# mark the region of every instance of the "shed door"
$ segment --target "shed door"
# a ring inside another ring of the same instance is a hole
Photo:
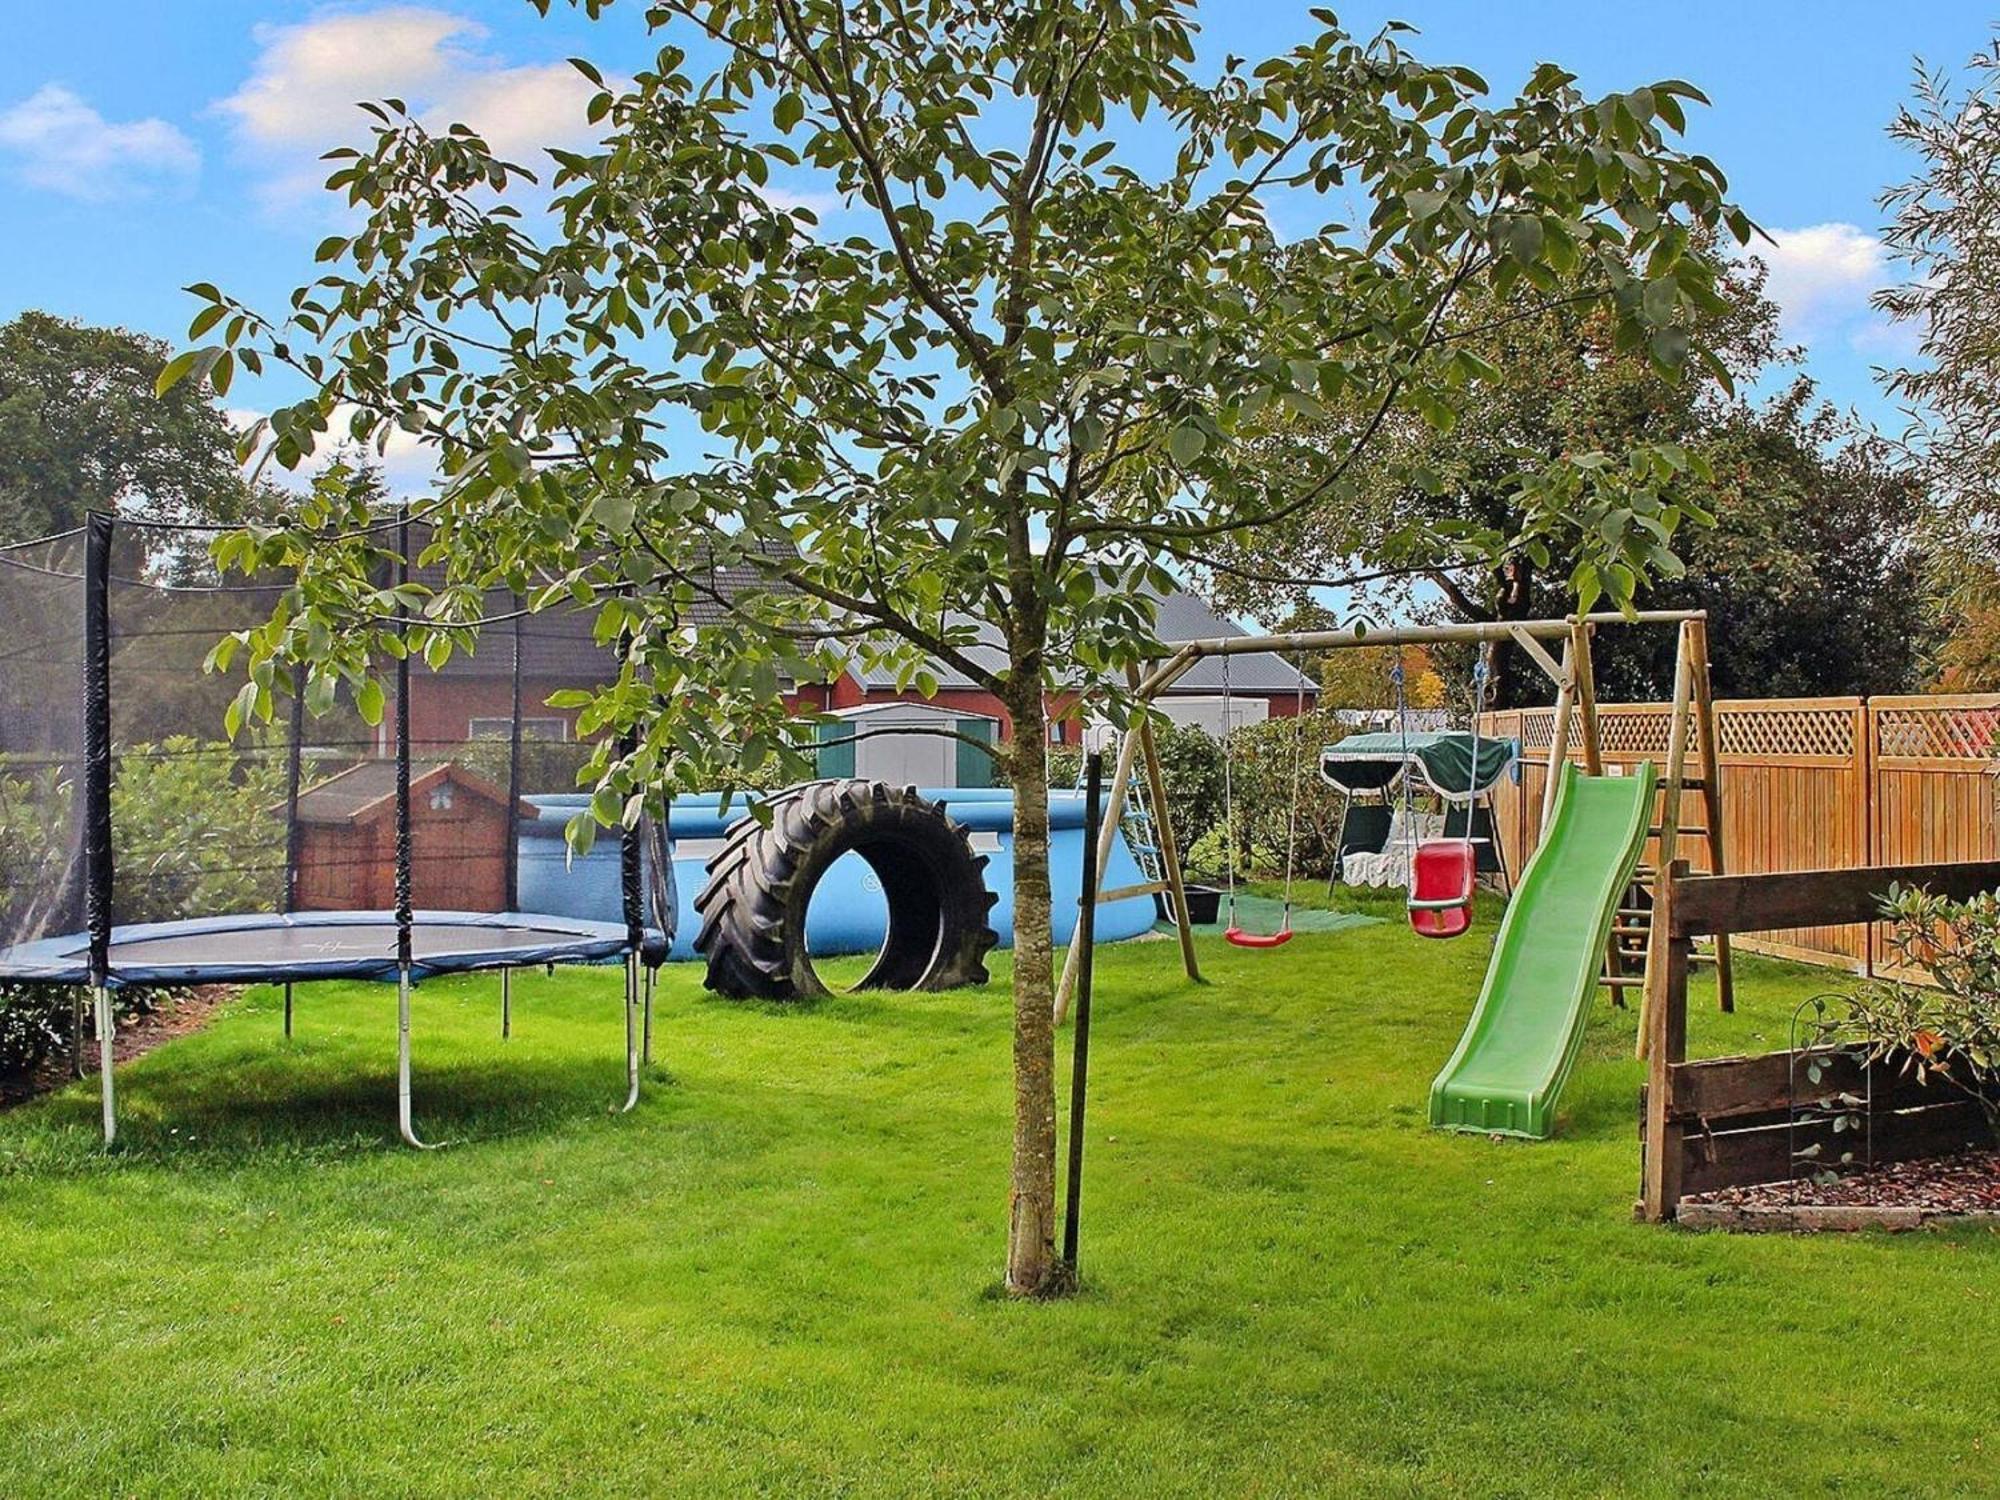
[[[858,724],[837,720],[826,720],[818,725],[817,738],[821,741],[848,740],[843,744],[822,744],[816,755],[816,772],[821,779],[846,779],[856,776],[857,746],[849,737],[859,728]]]
[[[899,721],[876,715],[867,722],[872,735],[858,744],[859,775],[893,785],[926,788],[950,787],[954,760],[952,753],[955,742],[937,733],[885,733],[918,724],[925,729],[943,728],[942,724],[928,719]]]
[[[994,785],[993,756],[988,752],[961,740],[954,741],[956,778],[953,784],[958,788],[989,788]],[[986,718],[960,718],[953,727],[959,735],[991,745],[995,740],[996,723]]]

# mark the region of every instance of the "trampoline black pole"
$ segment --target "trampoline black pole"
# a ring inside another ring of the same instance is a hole
[[[98,1043],[104,1139],[107,1145],[114,1143],[117,1129],[113,1076],[114,1026],[108,981],[109,951],[113,926],[114,864],[110,799],[112,782],[110,570],[115,537],[115,518],[108,512],[92,512],[88,517],[85,554],[84,847],[89,948],[89,983],[95,1010]]]
[[[672,810],[671,792],[662,790],[660,817],[643,819],[642,864],[646,902],[662,942],[643,966],[643,1019],[641,1053],[642,1065],[650,1066],[652,1058],[653,1013],[659,967],[667,958],[677,926],[677,890],[673,875],[671,822]]]
[[[411,1001],[413,954],[413,858],[410,791],[411,681],[407,603],[399,596],[396,613],[399,649],[396,667],[395,728],[395,912],[398,982],[398,1120],[400,1136],[412,1147],[430,1149],[414,1132],[412,1112],[411,1057]],[[398,522],[398,586],[407,586],[410,577],[409,522],[406,510]]]
[[[1100,752],[1092,752],[1087,759],[1082,866],[1077,920],[1072,942],[1080,948],[1074,1003],[1075,1034],[1073,1042],[1063,1259],[1072,1282],[1077,1274],[1093,974],[1095,913],[1098,884],[1097,842],[1101,815],[1103,759]]]

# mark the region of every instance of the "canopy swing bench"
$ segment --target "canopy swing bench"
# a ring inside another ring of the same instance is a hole
[[[1697,611],[1638,611],[1549,619],[1234,636],[1178,643],[1159,652],[1148,671],[1127,674],[1137,699],[1147,705],[1202,660],[1260,653],[1292,654],[1380,646],[1507,642],[1517,647],[1556,687],[1554,726],[1540,813],[1544,829],[1553,815],[1561,767],[1570,758],[1573,722],[1581,731],[1581,770],[1588,776],[1604,776],[1590,638],[1599,627],[1672,625],[1677,635],[1674,707],[1657,817],[1649,832],[1657,847],[1678,852],[1682,838],[1698,838],[1710,874],[1723,871],[1717,756],[1704,613]],[[1438,874],[1418,873],[1412,892],[1412,926],[1422,933],[1426,911],[1469,913],[1469,884],[1483,855],[1473,823],[1484,801],[1490,857],[1504,881],[1498,841],[1491,837],[1491,793],[1516,751],[1470,734],[1427,736],[1393,733],[1351,737],[1321,751],[1321,777],[1353,795],[1367,777],[1380,776],[1378,795],[1415,771],[1464,809],[1463,831],[1439,843],[1457,846],[1434,854]],[[1099,833],[1098,868],[1103,869],[1140,765],[1162,855],[1160,878],[1146,889],[1162,893],[1176,928],[1185,973],[1201,979],[1183,879],[1165,806],[1165,782],[1148,717],[1141,716],[1122,737]],[[1615,1001],[1644,981],[1627,970],[1650,967],[1651,866],[1641,865],[1619,910],[1601,979]],[[1081,958],[1072,944],[1055,994],[1055,1019],[1066,1019]],[[1715,957],[1723,1009],[1732,1009],[1730,955],[1726,940],[1717,941]],[[1699,826],[1683,823],[1684,793],[1699,793],[1704,812]],[[1424,892],[1428,878],[1453,887],[1433,908]],[[1452,936],[1465,927],[1456,915],[1425,935]],[[1363,761],[1371,749],[1394,759]],[[1342,858],[1348,853],[1344,817]]]
[[[1397,696],[1396,730],[1352,736],[1321,749],[1319,763],[1321,779],[1344,795],[1336,858],[1327,884],[1406,885],[1411,926],[1421,936],[1445,938],[1462,935],[1470,926],[1472,900],[1480,874],[1497,874],[1506,889],[1506,873],[1492,818],[1491,790],[1514,765],[1516,746],[1481,735],[1488,668],[1483,660],[1475,667],[1473,729],[1411,733],[1400,658],[1389,671]],[[1443,804],[1435,828],[1421,827],[1414,801],[1421,781],[1421,793]]]

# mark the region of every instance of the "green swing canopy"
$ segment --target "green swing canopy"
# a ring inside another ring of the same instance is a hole
[[[1507,772],[1519,754],[1516,740],[1477,737],[1477,779],[1472,778],[1475,737],[1468,731],[1408,733],[1385,731],[1352,736],[1321,749],[1319,763],[1321,778],[1344,793],[1385,793],[1407,769],[1414,768],[1431,790],[1458,802],[1485,794]]]

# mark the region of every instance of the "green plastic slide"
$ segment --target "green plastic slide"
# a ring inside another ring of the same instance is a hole
[[[1550,829],[1527,865],[1504,916],[1478,1003],[1455,1052],[1430,1089],[1430,1122],[1436,1127],[1546,1139],[1554,1133],[1556,1101],[1578,1055],[1618,905],[1645,845],[1655,804],[1655,769],[1644,762],[1629,776],[1585,776],[1574,765],[1565,766]]]

